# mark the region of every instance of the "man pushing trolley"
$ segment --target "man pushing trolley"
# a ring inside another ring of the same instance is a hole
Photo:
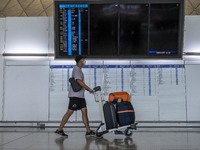
[[[102,87],[98,86],[93,89],[95,98],[95,101],[99,103],[99,106],[101,118],[101,122],[96,131],[96,136],[99,137],[103,136],[105,134],[110,132],[114,132],[116,134],[123,134],[126,136],[131,136],[132,134],[132,130],[136,130],[137,128],[137,124],[135,121],[135,112],[133,107],[130,101],[131,100],[130,95],[126,92],[114,92],[109,94],[109,96],[108,101],[103,100],[102,95],[101,88]]]

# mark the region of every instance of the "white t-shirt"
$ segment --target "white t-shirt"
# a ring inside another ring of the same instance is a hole
[[[76,78],[75,79],[75,80],[79,79],[83,81],[84,81],[84,75],[81,69],[82,68],[77,67],[79,66],[74,66],[72,73],[72,77]],[[70,85],[68,97],[73,97],[84,98],[84,94],[85,90],[83,87],[80,91],[77,92],[74,92],[71,86],[72,85]]]

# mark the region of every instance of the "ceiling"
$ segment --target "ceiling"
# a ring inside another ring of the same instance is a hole
[[[0,0],[0,17],[5,17],[22,16],[53,16],[53,0]],[[185,15],[200,15],[200,0],[185,0]]]
[[[19,16],[53,16],[53,0],[0,0],[0,17],[4,17]]]

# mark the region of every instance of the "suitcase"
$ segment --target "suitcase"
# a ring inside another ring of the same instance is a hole
[[[135,121],[135,112],[133,107],[131,103],[130,102],[126,102],[122,101],[121,102],[116,104],[117,119],[119,126],[123,126],[133,124]]]
[[[131,98],[129,94],[126,92],[114,92],[109,94],[109,99],[108,97],[109,102],[114,102],[115,104],[118,100],[122,100],[125,101],[130,102]]]
[[[107,100],[106,102],[103,106],[103,109],[105,118],[106,128],[107,130],[117,128],[118,126],[116,114],[116,110],[114,105],[113,103],[109,103]]]

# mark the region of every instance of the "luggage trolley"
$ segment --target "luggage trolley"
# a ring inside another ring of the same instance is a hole
[[[96,130],[96,136],[99,137],[100,137],[109,132],[113,132],[115,134],[122,134],[126,136],[127,136],[127,137],[132,135],[132,130],[136,130],[137,128],[137,124],[135,121],[134,123],[129,125],[121,126],[116,125],[115,127],[110,129],[109,127],[108,129],[106,125],[110,122],[111,122],[116,118],[113,118],[110,120],[109,121],[107,117],[106,119],[105,113],[103,108],[106,103],[109,103],[104,101],[106,100],[103,100],[102,95],[101,88],[102,87],[98,86],[93,89],[95,98],[95,101],[99,103],[99,106],[101,118],[101,122],[100,124]],[[116,112],[114,109],[115,113],[116,115]]]

